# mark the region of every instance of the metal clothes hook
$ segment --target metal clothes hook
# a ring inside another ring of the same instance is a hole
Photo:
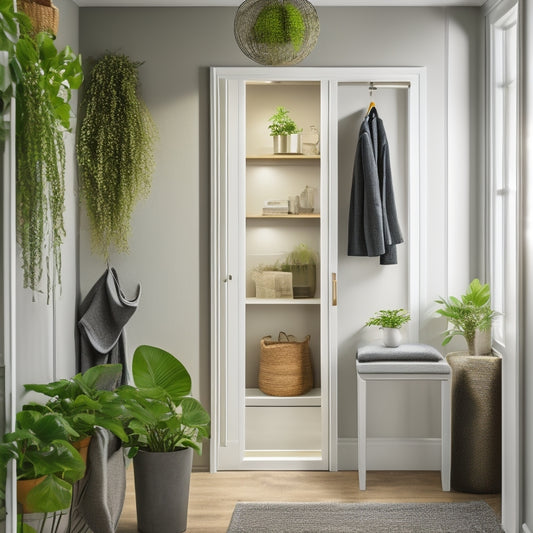
[[[375,90],[377,90],[377,87],[372,83],[374,82],[370,82],[369,88],[370,98],[372,98],[374,89]]]

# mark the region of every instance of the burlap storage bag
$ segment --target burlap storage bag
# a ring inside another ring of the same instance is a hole
[[[451,488],[457,491],[475,493],[499,493],[501,488],[501,358],[489,355],[480,356],[468,355],[468,352],[451,352],[446,356],[452,370],[452,427]]]
[[[313,388],[313,376],[309,345],[310,335],[302,341],[296,341],[293,336],[288,336],[281,332],[278,341],[274,341],[270,336],[261,339],[261,350],[259,368],[259,389],[266,394],[274,396],[295,396],[304,394]]]
[[[26,14],[31,20],[33,28],[35,34],[43,31],[47,31],[57,36],[59,21],[59,11],[57,7],[53,5],[52,0],[17,0],[17,10]]]

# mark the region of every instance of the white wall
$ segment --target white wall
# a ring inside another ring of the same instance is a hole
[[[240,52],[233,38],[234,8],[81,8],[80,13],[80,47],[86,61],[110,50],[144,62],[140,69],[141,91],[160,130],[156,172],[150,197],[139,205],[134,215],[130,254],[111,257],[127,292],[139,281],[144,286],[140,306],[127,327],[130,354],[139,343],[158,344],[181,358],[193,376],[193,392],[205,406],[210,406],[209,302],[209,66],[257,66]],[[477,8],[318,8],[322,32],[315,50],[300,65],[305,66],[426,66],[428,115],[427,134],[429,186],[423,193],[425,207],[430,214],[425,232],[423,270],[427,274],[421,281],[423,308],[421,340],[439,347],[444,324],[434,318],[433,298],[447,293],[450,268],[467,280],[475,269],[475,248],[470,244],[478,229],[467,213],[455,211],[446,200],[449,194],[447,169],[451,155],[468,184],[478,179],[476,135],[469,129],[477,120],[483,58],[478,46],[480,13]],[[355,438],[355,373],[350,380],[348,338],[339,393],[341,439]],[[87,221],[83,212],[80,224],[80,294],[82,298],[105,268],[103,261],[90,253]],[[392,437],[435,435],[439,414],[439,405],[434,405],[431,412],[408,427],[395,425]],[[468,252],[458,263],[448,263],[448,208],[458,218],[458,228],[469,228],[450,243]],[[454,102],[471,111],[469,115],[454,116],[453,122],[448,121],[448,83],[456,75],[467,88],[454,94]],[[458,150],[448,152],[448,138],[457,134],[464,144]],[[452,61],[447,61],[451,41],[458,44]],[[376,397],[376,412],[384,412],[388,406]],[[207,466],[209,454],[207,448],[197,465]],[[370,306],[360,316],[372,314],[375,306]],[[408,390],[401,401],[409,405]],[[362,326],[353,323],[354,333]]]
[[[67,166],[65,178],[66,192],[66,206],[64,217],[66,236],[62,248],[62,287],[57,292],[54,301],[47,305],[46,295],[36,294],[34,302],[32,291],[22,288],[22,269],[17,269],[17,386],[19,402],[25,401],[22,385],[26,383],[40,383],[74,375],[75,369],[75,337],[77,284],[78,274],[77,249],[78,237],[77,182],[75,162],[75,133],[66,133],[65,137]],[[74,51],[78,51],[78,20],[79,8],[70,0],[57,0],[53,3],[58,7],[60,14],[59,29],[55,44],[60,51],[68,44]],[[73,91],[72,109],[77,110],[77,91]],[[71,123],[73,132],[77,126],[74,118]]]

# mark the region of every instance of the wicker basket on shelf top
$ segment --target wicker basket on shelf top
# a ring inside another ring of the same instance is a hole
[[[274,396],[297,396],[309,392],[313,386],[313,376],[309,345],[310,335],[306,336],[303,341],[298,341],[291,335],[280,332],[277,342],[269,336],[261,338],[261,348],[259,368],[259,388],[263,393]]]
[[[34,33],[36,34],[42,31],[47,31],[53,34],[54,36],[57,35],[59,23],[59,11],[57,7],[53,5],[52,0],[17,0],[17,10],[26,14],[30,19],[32,23]]]

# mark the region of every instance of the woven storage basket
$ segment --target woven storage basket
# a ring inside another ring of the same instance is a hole
[[[302,341],[295,341],[293,336],[288,336],[281,332],[278,341],[274,341],[270,336],[261,339],[261,351],[259,367],[259,389],[266,394],[274,396],[297,396],[305,393],[313,388],[313,376],[309,345],[310,335]]]
[[[51,0],[17,0],[17,10],[26,14],[30,19],[32,23],[34,34],[38,33],[42,31],[48,31],[54,35],[57,35],[59,23],[59,11],[57,7],[53,5]]]

